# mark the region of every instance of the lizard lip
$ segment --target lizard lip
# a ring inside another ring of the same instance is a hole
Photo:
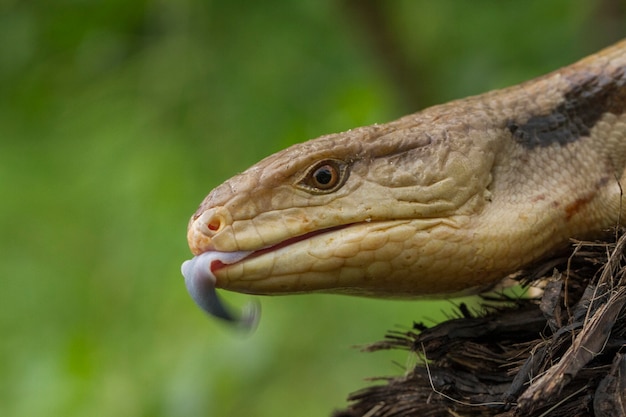
[[[255,258],[280,249],[311,238],[320,235],[343,229],[355,224],[355,223],[346,224],[317,230],[301,235],[290,238],[276,244],[250,252],[250,254],[235,262],[224,263],[219,260],[214,260],[211,264],[211,272],[215,272],[225,267],[239,263],[249,259]]]

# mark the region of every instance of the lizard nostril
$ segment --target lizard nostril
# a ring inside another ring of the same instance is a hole
[[[217,218],[212,218],[207,224],[207,228],[211,231],[215,232],[219,231],[222,225],[221,219]]]
[[[233,222],[232,217],[227,209],[223,207],[212,207],[202,212],[199,216],[195,216],[191,219],[188,230],[188,241],[191,251],[196,255],[209,251],[217,250],[214,240],[217,239],[222,241],[229,240],[230,236],[229,227],[231,227]]]
[[[194,221],[199,232],[209,237],[213,237],[218,233],[224,230],[232,221],[232,220],[227,210],[221,207],[217,207],[207,210]]]

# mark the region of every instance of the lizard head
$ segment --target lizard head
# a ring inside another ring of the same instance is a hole
[[[216,287],[251,294],[275,294],[325,292],[373,296],[407,296],[447,293],[480,284],[470,281],[451,283],[443,279],[447,273],[452,273],[450,257],[463,248],[457,233],[488,200],[489,166],[492,156],[479,146],[474,146],[467,126],[451,121],[445,130],[425,130],[432,113],[421,113],[384,125],[374,125],[316,139],[290,147],[265,159],[211,191],[191,218],[188,229],[188,240],[192,253],[203,262],[187,263],[185,274],[189,287],[195,285],[190,277],[198,273]],[[455,149],[449,137],[455,134],[467,136],[463,149]],[[202,296],[207,290],[189,290]]]

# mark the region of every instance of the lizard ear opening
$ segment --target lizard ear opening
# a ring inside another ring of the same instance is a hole
[[[348,177],[348,165],[344,161],[333,159],[325,159],[317,162],[307,169],[303,177],[297,182],[296,186],[304,190],[313,194],[326,194],[334,192],[343,186]]]

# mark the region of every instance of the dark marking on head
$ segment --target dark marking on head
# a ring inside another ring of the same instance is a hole
[[[550,113],[532,116],[522,123],[510,119],[506,126],[518,143],[529,148],[548,146],[554,144],[564,145],[576,141],[581,137],[588,136],[591,130],[603,114],[610,113],[618,115],[626,112],[626,79],[625,68],[621,67],[611,74],[597,74],[593,75],[585,74],[581,77],[571,77],[572,88],[564,94],[564,100],[555,108]]]

